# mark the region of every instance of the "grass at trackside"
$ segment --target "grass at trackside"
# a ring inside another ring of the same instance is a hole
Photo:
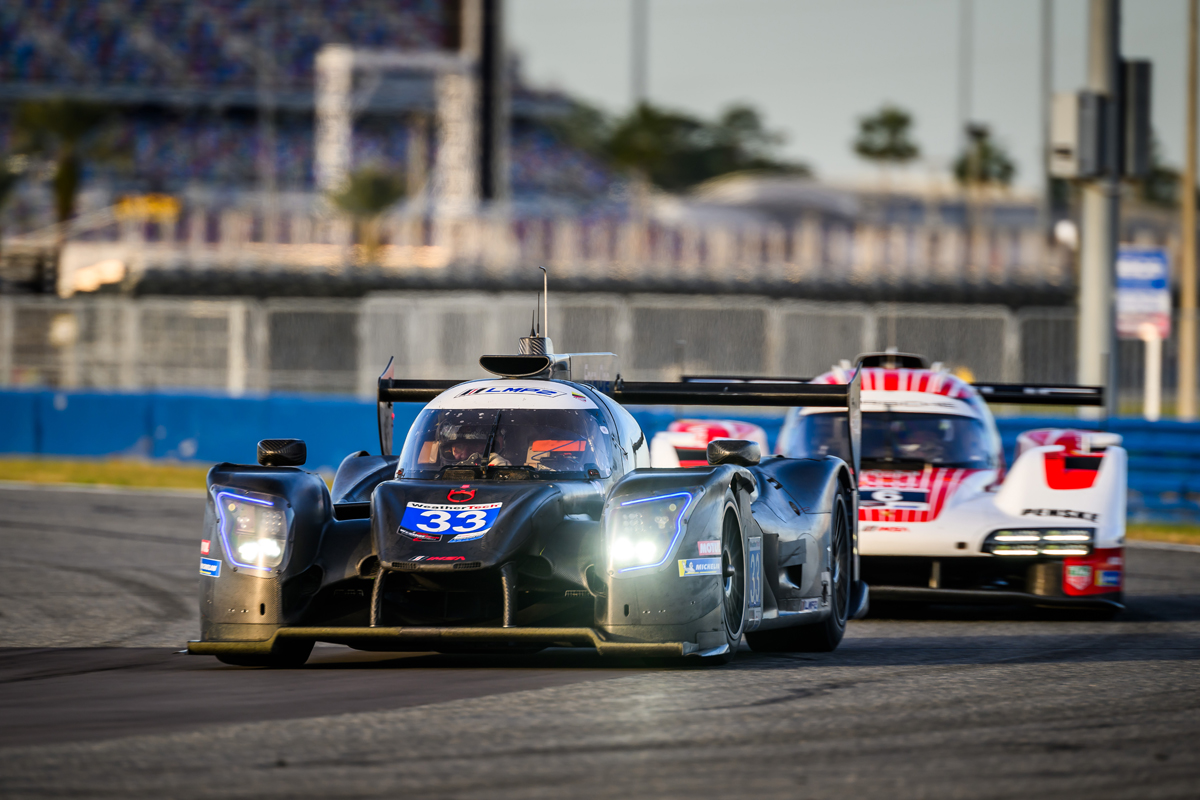
[[[131,460],[57,460],[26,458],[0,458],[0,481],[19,481],[39,483],[92,484],[124,487],[204,490],[208,466]],[[1200,545],[1200,525],[1130,522],[1127,526],[1127,539]]]
[[[125,487],[204,490],[208,465],[190,465],[131,460],[64,460],[0,458],[0,480],[45,483],[89,484]]]
[[[1134,540],[1153,541],[1184,544],[1200,545],[1200,525],[1186,524],[1128,522],[1126,531],[1127,539]]]

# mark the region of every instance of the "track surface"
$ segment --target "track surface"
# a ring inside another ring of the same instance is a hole
[[[1054,620],[1019,611],[944,610],[921,617],[854,622],[840,650],[830,655],[764,656],[744,650],[732,666],[718,669],[665,669],[634,662],[611,663],[581,651],[550,651],[525,659],[366,654],[321,646],[303,670],[271,671],[224,667],[213,659],[175,654],[196,632],[197,545],[203,500],[197,496],[0,488],[0,797],[315,797],[821,797],[1198,797],[1200,784],[1200,552],[1142,547],[1128,550],[1129,610],[1115,622]]]

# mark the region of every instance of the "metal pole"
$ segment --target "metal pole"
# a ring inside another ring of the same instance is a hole
[[[1088,88],[1106,97],[1104,120],[1105,161],[1103,173],[1096,179],[1084,183],[1082,187],[1082,235],[1080,260],[1079,313],[1077,344],[1077,367],[1079,384],[1105,386],[1105,415],[1116,415],[1118,398],[1114,303],[1115,261],[1119,232],[1118,115],[1120,103],[1117,74],[1119,31],[1119,0],[1090,0],[1090,25],[1088,71]]]
[[[278,212],[277,193],[277,156],[274,45],[275,33],[274,0],[261,0],[259,7],[258,34],[258,45],[255,63],[256,67],[258,111],[258,177],[259,189],[264,204],[265,238],[271,244],[278,240],[277,223]]]
[[[1051,240],[1053,235],[1054,212],[1053,182],[1050,172],[1051,144],[1051,107],[1054,86],[1053,73],[1053,0],[1041,0],[1041,68],[1042,88],[1041,107],[1043,136],[1044,216],[1044,226],[1047,240]]]
[[[1197,303],[1196,173],[1197,167],[1197,90],[1198,32],[1200,25],[1200,1],[1189,1],[1185,155],[1185,168],[1181,183],[1181,235],[1180,294],[1177,415],[1180,420],[1191,421],[1196,419],[1197,351],[1196,307]]]
[[[960,0],[959,63],[958,107],[959,139],[964,145],[969,146],[967,130],[972,114],[971,102],[972,80],[973,0]]]
[[[633,103],[635,107],[647,101],[648,89],[648,0],[632,0],[631,39],[631,90]]]
[[[1139,334],[1144,343],[1145,356],[1143,400],[1143,416],[1148,421],[1158,421],[1161,414],[1161,388],[1162,342],[1158,327],[1153,323],[1143,323],[1140,327]]]

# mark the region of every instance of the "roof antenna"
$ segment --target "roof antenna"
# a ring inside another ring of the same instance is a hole
[[[544,282],[542,295],[543,303],[543,326],[542,335],[548,338],[548,272],[545,266],[538,267],[543,273]]]
[[[519,338],[519,353],[523,355],[535,354],[540,355],[553,355],[553,345],[547,334],[548,322],[548,270],[544,267],[539,267],[543,272],[543,287],[541,291],[540,308],[536,305],[532,316],[530,336]]]

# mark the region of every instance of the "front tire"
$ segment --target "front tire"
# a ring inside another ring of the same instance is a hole
[[[721,605],[721,622],[725,637],[724,652],[702,658],[703,663],[712,665],[727,664],[733,660],[740,645],[745,622],[747,597],[746,562],[743,540],[743,528],[737,509],[736,499],[731,492],[727,492],[723,511],[721,533],[722,548],[721,565],[722,570],[721,581],[722,596]]]
[[[751,648],[760,652],[832,652],[837,648],[844,635],[848,619],[852,581],[852,530],[845,490],[840,488],[832,505],[829,560],[830,570],[830,615],[823,621],[795,627],[770,630],[746,634]]]

